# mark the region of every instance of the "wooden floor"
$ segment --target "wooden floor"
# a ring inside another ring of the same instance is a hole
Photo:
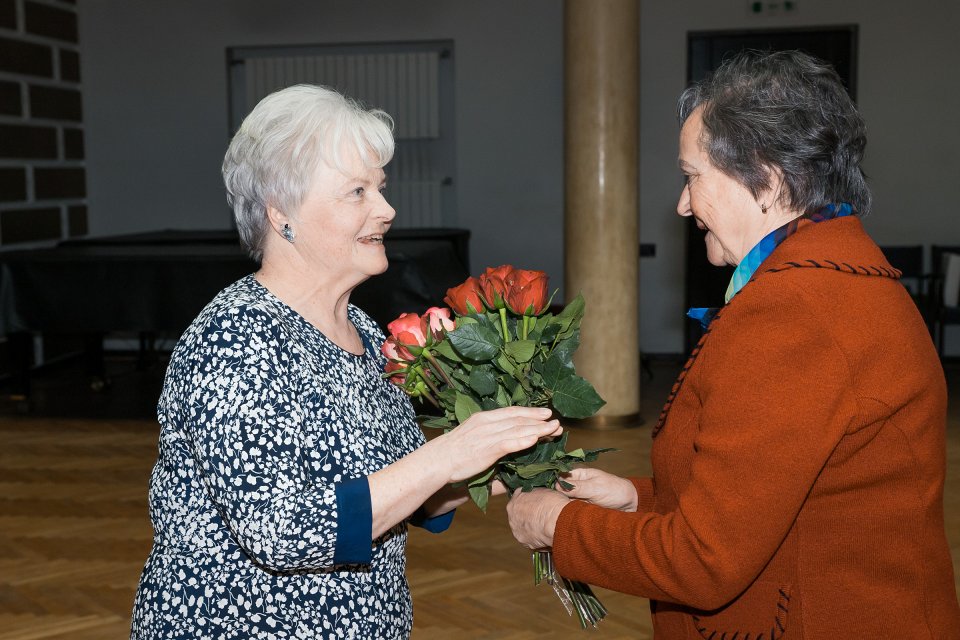
[[[126,398],[118,410],[115,402],[100,397],[85,412],[103,416],[95,419],[57,417],[58,413],[82,410],[82,383],[57,381],[38,388],[41,409],[28,418],[0,407],[0,640],[54,638],[111,640],[127,637],[132,599],[142,564],[150,548],[151,532],[146,503],[147,478],[156,454],[157,426],[147,415],[127,420],[117,416],[126,412],[149,412],[155,395],[137,403]],[[478,639],[518,640],[581,637],[576,621],[567,617],[549,586],[533,587],[529,554],[513,542],[503,512],[504,498],[494,499],[486,515],[471,508],[461,508],[450,531],[438,536],[414,529],[410,536],[408,574],[415,601],[415,640]],[[573,432],[573,446],[615,446],[621,451],[603,457],[599,466],[618,473],[648,473],[649,428],[671,383],[676,364],[656,366],[654,381],[645,385],[643,411],[648,426],[612,432]],[[947,527],[958,577],[960,553],[960,369],[947,370],[953,391],[948,430]],[[647,601],[607,591],[597,591],[611,613],[591,638],[651,638]],[[158,377],[148,384],[127,371],[110,393],[134,395],[125,385],[145,385],[149,394]]]

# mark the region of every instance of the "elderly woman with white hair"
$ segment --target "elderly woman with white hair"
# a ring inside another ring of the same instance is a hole
[[[272,93],[255,107],[231,142],[222,169],[243,245],[262,263],[259,270],[220,291],[184,333],[172,354],[158,408],[161,429],[158,459],[150,482],[150,511],[155,533],[153,548],[144,568],[134,606],[131,638],[406,638],[412,627],[412,603],[404,573],[407,522],[438,532],[448,527],[455,507],[466,500],[466,490],[449,486],[483,471],[505,454],[528,447],[561,429],[545,409],[514,407],[476,414],[456,429],[425,443],[409,401],[399,388],[383,379],[382,331],[348,299],[355,286],[388,268],[383,241],[396,213],[383,196],[385,166],[395,151],[389,115],[368,110],[324,87],[300,85]]]

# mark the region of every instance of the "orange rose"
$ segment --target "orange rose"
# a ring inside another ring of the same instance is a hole
[[[395,320],[388,324],[387,328],[391,335],[382,348],[386,356],[387,343],[394,341],[400,360],[411,361],[417,359],[407,347],[424,347],[426,343],[426,337],[428,330],[425,320],[416,314],[408,313],[403,313]]]
[[[505,300],[507,305],[513,312],[521,315],[536,316],[541,314],[545,309],[549,301],[548,282],[548,276],[544,271],[514,269],[509,277]]]
[[[479,278],[481,292],[488,307],[492,309],[502,309],[505,305],[504,300],[509,286],[508,282],[514,269],[511,265],[502,265],[495,268],[488,267],[484,273]]]
[[[478,279],[474,277],[470,277],[461,284],[448,290],[444,300],[453,310],[456,314],[462,316],[471,313],[468,304],[473,307],[473,312],[479,312],[484,310],[484,304],[480,296],[480,283]]]

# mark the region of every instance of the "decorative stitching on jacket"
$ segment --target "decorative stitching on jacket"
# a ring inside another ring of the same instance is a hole
[[[697,344],[692,351],[673,386],[667,400],[651,433],[651,438],[655,438],[665,423],[666,418],[673,403],[679,392],[687,373],[693,365],[711,331],[709,326],[704,332]],[[710,326],[720,318],[721,313],[717,312],[711,321]]]
[[[791,261],[785,262],[778,266],[756,272],[744,287],[763,275],[769,273],[777,273],[796,268],[818,268],[845,272],[857,275],[898,279],[903,275],[899,269],[889,269],[884,266],[868,266],[859,265],[855,267],[845,262],[839,264],[828,259],[822,259],[829,267],[814,260],[806,259],[807,264]],[[700,353],[715,321],[722,315],[718,311],[692,351],[673,386],[667,400],[651,433],[651,437],[655,438],[663,427],[670,409],[679,392],[687,373]],[[877,273],[871,273],[871,269]]]
[[[779,640],[786,632],[786,621],[790,596],[783,588],[778,588],[779,596],[777,604],[777,611],[774,618],[774,622],[768,634],[764,632],[756,635],[752,632],[747,632],[743,635],[741,630],[731,631],[721,631],[717,629],[712,629],[701,625],[701,616],[692,615],[693,622],[700,636],[706,640]]]

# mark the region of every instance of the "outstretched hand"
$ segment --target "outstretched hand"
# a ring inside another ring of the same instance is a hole
[[[563,480],[570,484],[574,485],[572,489],[564,489],[558,482],[557,490],[568,497],[583,500],[605,508],[623,511],[636,511],[638,498],[635,486],[630,481],[615,475],[593,468],[580,467],[573,470],[563,476]]]
[[[441,447],[441,461],[448,466],[448,482],[453,483],[471,478],[484,471],[505,455],[531,447],[542,438],[560,435],[563,431],[558,420],[548,420],[552,412],[547,408],[508,407],[477,413],[449,432],[431,441]]]

